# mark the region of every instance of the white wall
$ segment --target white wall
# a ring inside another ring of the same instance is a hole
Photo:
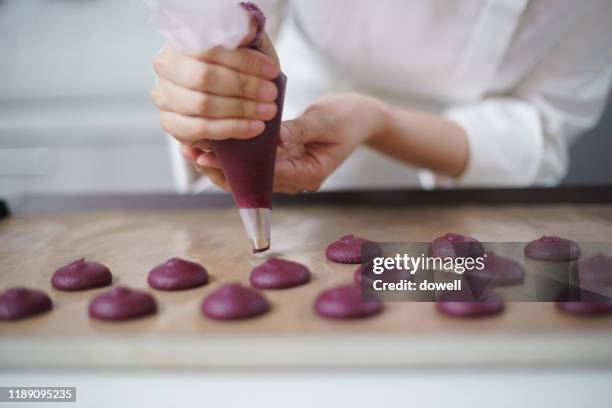
[[[147,23],[144,6],[137,0],[90,0],[86,1],[48,0],[0,0],[0,130],[0,196],[8,196],[12,201],[17,195],[29,192],[172,191],[173,185],[165,142],[156,113],[148,97],[149,90],[154,81],[151,60],[162,44],[162,40]]]

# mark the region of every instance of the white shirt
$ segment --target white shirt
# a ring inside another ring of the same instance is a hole
[[[282,28],[277,46],[283,70],[289,78],[283,119],[294,118],[323,93],[353,91],[370,94],[394,105],[437,112],[461,125],[468,135],[469,155],[467,167],[459,179],[442,179],[425,171],[417,172],[408,165],[391,160],[362,146],[338,168],[323,185],[323,189],[408,187],[418,183],[427,188],[437,185],[472,186],[520,186],[556,184],[568,169],[568,144],[580,134],[595,125],[602,113],[612,74],[612,0],[333,0],[259,0],[258,4],[268,16],[268,30],[273,33]],[[178,186],[184,191],[206,189],[206,182],[198,184],[198,175],[172,150]]]

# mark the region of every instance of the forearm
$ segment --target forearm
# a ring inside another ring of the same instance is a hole
[[[385,113],[386,123],[383,129],[368,140],[368,145],[384,154],[404,162],[448,176],[455,177],[461,175],[467,163],[468,157],[468,141],[464,131],[460,126],[437,115],[406,109],[399,109],[388,107]]]

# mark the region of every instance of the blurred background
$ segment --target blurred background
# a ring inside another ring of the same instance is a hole
[[[148,94],[155,79],[150,62],[162,45],[162,40],[147,22],[142,2],[135,0],[0,0],[0,140],[0,194],[11,201],[23,193],[57,192],[63,193],[112,191],[116,192],[173,191],[174,185],[165,138]],[[612,147],[612,107],[608,105],[604,118],[597,127],[575,143],[571,151],[571,167],[563,184],[587,184],[612,183],[612,161],[608,160]]]
[[[175,190],[165,136],[159,125],[158,116],[149,98],[149,91],[155,79],[151,65],[152,58],[162,46],[162,39],[147,22],[141,0],[0,0],[0,159],[0,198],[8,198],[9,204],[25,193],[168,192]],[[347,402],[347,395],[359,400],[353,406],[385,405],[392,397],[405,398],[418,406],[432,406],[432,397],[441,406],[463,404],[470,406],[487,401],[497,401],[502,407],[519,405],[569,407],[579,398],[583,406],[595,406],[606,397],[612,374],[609,368],[562,369],[535,367],[525,370],[494,367],[488,370],[460,369],[453,370],[373,371],[366,374],[356,371],[288,371],[237,374],[231,371],[210,373],[157,371],[120,373],[53,371],[31,372],[16,370],[0,372],[0,384],[45,385],[51,376],[58,385],[74,385],[89,399],[83,403],[88,406],[112,406],[106,399],[113,398],[117,402],[133,401],[131,405],[170,405],[189,406],[195,392],[201,394],[203,384],[207,384],[205,395],[211,400],[224,401],[231,392],[245,404],[252,404],[253,397],[265,397],[268,405],[314,406],[312,388],[316,383],[325,399]],[[610,100],[600,124],[571,147],[571,168],[562,183],[566,185],[612,184],[612,105]],[[162,395],[171,385],[177,392],[171,395]],[[242,383],[241,393],[235,393],[235,381]],[[504,401],[495,400],[501,391]],[[440,384],[445,385],[446,392],[440,392]]]

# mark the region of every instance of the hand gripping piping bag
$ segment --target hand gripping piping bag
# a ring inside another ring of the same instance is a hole
[[[261,252],[267,250],[270,245],[271,215],[271,203],[275,160],[284,100],[286,76],[282,72],[274,81],[278,89],[276,116],[265,123],[265,129],[262,134],[248,140],[230,139],[212,142],[213,148],[231,188],[234,200],[238,208],[246,232],[250,240],[253,252]],[[260,45],[264,31],[265,17],[257,7],[250,3],[236,3],[225,0],[144,0],[151,21],[172,46],[183,52],[194,54],[204,52],[217,46],[235,49],[247,35],[252,22],[257,26],[257,34],[249,47],[262,52]]]

